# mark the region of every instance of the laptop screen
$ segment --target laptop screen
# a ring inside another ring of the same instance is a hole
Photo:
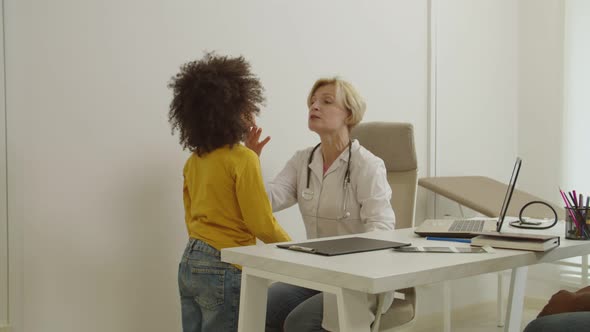
[[[521,159],[517,157],[508,186],[497,223],[497,232],[500,232],[504,221],[505,216],[506,216],[508,208],[515,186],[520,169],[522,161]]]

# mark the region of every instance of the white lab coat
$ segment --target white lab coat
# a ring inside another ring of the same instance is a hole
[[[390,230],[394,228],[395,216],[390,204],[391,190],[387,180],[384,162],[360,145],[356,139],[352,144],[350,168],[350,180],[346,211],[343,210],[344,188],[344,180],[350,151],[346,148],[323,175],[323,158],[320,146],[314,153],[313,159],[308,169],[308,160],[313,147],[298,151],[294,155],[275,179],[267,184],[267,192],[274,211],[279,211],[298,203],[305,226],[308,239],[368,232],[378,230]],[[335,295],[324,293],[324,307],[323,328],[330,331],[339,331]],[[368,325],[374,320],[376,296],[368,296],[372,308],[367,308]],[[307,200],[302,197],[302,193],[306,186],[308,170],[309,172],[309,187],[314,193],[312,199]],[[386,309],[393,299],[393,292],[386,297]],[[340,218],[347,212],[351,213],[348,218]]]

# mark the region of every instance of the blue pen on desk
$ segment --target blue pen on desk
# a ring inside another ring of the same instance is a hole
[[[428,240],[443,241],[457,242],[466,243],[471,243],[471,239],[463,238],[454,238],[436,237],[427,237],[426,239]]]

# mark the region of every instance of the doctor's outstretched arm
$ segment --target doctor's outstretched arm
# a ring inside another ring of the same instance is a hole
[[[287,164],[275,179],[265,184],[267,194],[271,204],[273,212],[280,211],[293,205],[297,202],[297,175],[296,164],[294,160],[297,155],[297,153]],[[270,137],[268,135],[264,140],[260,141],[262,130],[263,129],[254,125],[249,130],[246,135],[244,142],[245,146],[252,150],[259,156],[260,156],[265,145],[270,141]]]
[[[287,163],[280,173],[271,181],[265,184],[267,193],[272,206],[273,212],[277,212],[292,206],[297,203],[297,185],[298,161],[300,152],[297,152]]]

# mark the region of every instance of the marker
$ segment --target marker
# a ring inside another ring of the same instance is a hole
[[[427,237],[426,239],[428,240],[443,241],[457,242],[466,243],[471,243],[471,239],[463,238],[453,238],[435,237]]]

